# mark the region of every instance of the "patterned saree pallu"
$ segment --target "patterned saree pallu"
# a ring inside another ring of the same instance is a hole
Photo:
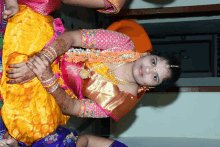
[[[1,89],[1,96],[3,100],[4,104],[1,111],[2,117],[7,128],[10,134],[17,140],[23,142],[29,147],[34,141],[41,139],[46,136],[54,132],[59,125],[65,125],[69,117],[62,114],[62,113],[59,107],[52,96],[45,90],[41,83],[36,77],[32,80],[27,83],[21,85],[19,84],[9,84],[5,83],[9,80],[6,76],[6,70],[8,70],[8,65],[9,65],[26,61],[28,57],[38,52],[50,41],[54,34],[53,23],[53,18],[49,16],[45,16],[35,12],[26,6],[20,4],[20,12],[13,17],[8,20],[8,22],[4,38],[3,61],[3,73],[2,77],[0,91]],[[53,63],[52,66],[53,70],[60,65]]]

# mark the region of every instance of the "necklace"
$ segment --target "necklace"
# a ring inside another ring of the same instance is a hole
[[[118,84],[123,84],[121,85],[128,84],[135,84],[133,83],[132,83],[125,81],[121,79],[116,76],[115,76],[114,71],[115,70],[126,63],[127,62],[124,62],[119,64],[117,63],[112,63],[114,64],[108,63],[102,64],[95,66],[91,67],[93,68],[88,69],[88,70],[83,67],[85,67],[85,63],[84,65],[81,69],[80,73],[79,74],[82,79],[91,78],[91,71],[93,71],[98,68],[101,68],[102,67],[111,65],[118,64],[117,66],[112,69],[110,69],[106,72],[110,75],[116,78],[115,79],[115,80],[117,83]],[[109,80],[107,81],[113,82],[114,80],[112,79],[107,78],[103,76],[102,75],[102,79]]]

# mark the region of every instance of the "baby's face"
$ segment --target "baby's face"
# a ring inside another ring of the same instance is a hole
[[[134,78],[138,84],[146,86],[155,86],[160,85],[163,81],[164,79],[169,78],[171,74],[169,68],[167,68],[167,61],[162,58],[155,55],[148,55],[146,56],[141,58],[135,61],[134,65],[133,66],[133,72]]]

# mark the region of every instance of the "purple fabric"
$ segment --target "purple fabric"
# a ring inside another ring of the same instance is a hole
[[[117,141],[115,141],[109,146],[112,147],[128,147],[128,146],[116,140]]]
[[[58,127],[54,133],[49,135],[42,139],[34,143],[33,144],[31,147],[45,147],[43,146],[52,147],[76,147],[76,145],[75,143],[78,137],[77,133],[72,129],[67,128],[63,127]],[[20,142],[19,141],[19,145],[23,147],[27,147],[24,143]]]
[[[0,115],[0,140],[3,139],[4,134],[6,129],[2,119]]]

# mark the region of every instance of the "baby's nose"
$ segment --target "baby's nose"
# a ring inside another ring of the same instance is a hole
[[[157,68],[147,67],[146,69],[146,73],[149,74],[157,72],[159,70]]]

